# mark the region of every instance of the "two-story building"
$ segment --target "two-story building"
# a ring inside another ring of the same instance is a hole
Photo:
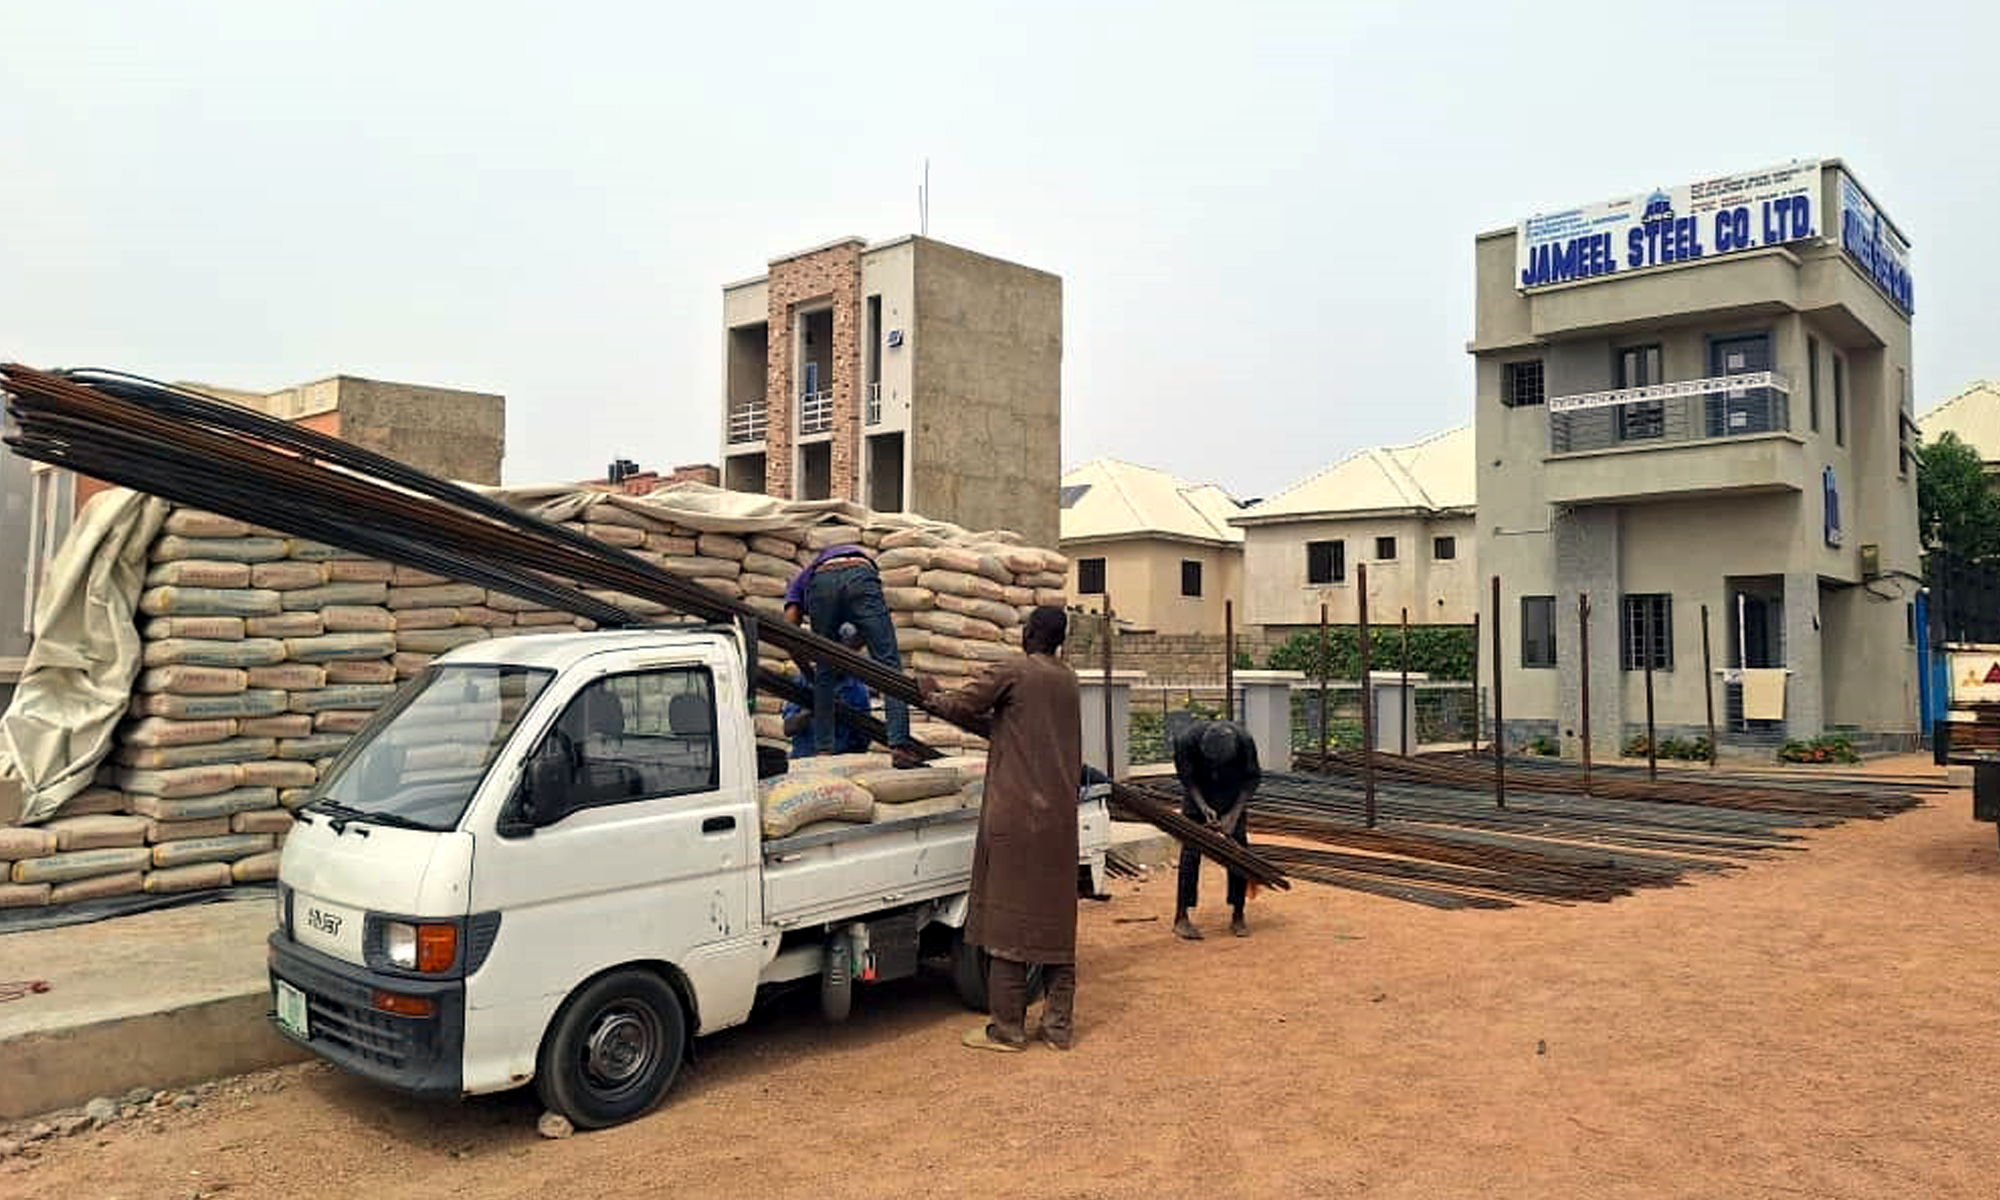
[[[1711,692],[1723,744],[1815,736],[1832,727],[1900,739],[1918,728],[1914,598],[1920,586],[1911,394],[1911,295],[1908,241],[1842,161],[1808,161],[1534,216],[1476,239],[1476,428],[1478,564],[1502,584],[1499,612],[1481,587],[1483,621],[1500,621],[1508,739],[1555,733],[1575,753],[1582,706],[1579,597],[1589,595],[1591,729],[1595,753],[1609,753],[1644,726],[1643,667],[1651,661],[1659,736],[1700,734]],[[1495,663],[1482,652],[1481,681],[1491,685]]]
[[[1168,635],[1221,634],[1226,624],[1225,605],[1233,602],[1241,621],[1242,533],[1229,523],[1242,506],[1216,484],[1193,484],[1164,471],[1110,459],[1096,459],[1063,474],[1061,493],[1061,551],[1072,560],[1067,588],[1071,608],[1100,613],[1107,598],[1125,628]]]
[[[1059,276],[913,235],[871,245],[853,237],[771,260],[765,274],[724,286],[723,487],[793,499],[850,499],[880,511],[914,511],[976,530],[1013,529],[1034,545],[1053,546],[1058,538],[1062,323],[1062,288]]]

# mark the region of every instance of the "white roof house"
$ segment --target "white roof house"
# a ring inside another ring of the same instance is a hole
[[[1925,443],[1935,441],[1943,433],[1950,432],[1975,449],[1990,468],[2000,467],[2000,383],[1982,380],[1973,382],[1958,395],[1939,404],[1917,419],[1918,428]]]
[[[1229,522],[1242,508],[1232,496],[1215,485],[1190,483],[1164,471],[1110,459],[1100,459],[1076,467],[1061,477],[1060,544],[1072,561],[1068,592],[1072,606],[1099,613],[1108,598],[1124,627],[1170,635],[1221,634],[1227,620],[1227,605],[1240,603],[1242,532]]]
[[[1373,515],[1471,513],[1475,503],[1474,439],[1472,426],[1463,426],[1410,444],[1366,449],[1235,515],[1234,523],[1241,526],[1319,518],[1343,518]]]
[[[1061,478],[1061,538],[1064,543],[1081,540],[1141,537],[1231,545],[1240,544],[1244,534],[1229,522],[1243,510],[1236,500],[1214,484],[1192,484],[1161,470],[1110,459],[1097,459],[1070,470]]]

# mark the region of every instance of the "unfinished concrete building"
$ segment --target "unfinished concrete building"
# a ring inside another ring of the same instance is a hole
[[[1039,546],[1058,540],[1062,302],[1060,277],[922,237],[910,236],[870,245],[855,237],[773,259],[765,274],[724,287],[723,486],[790,499],[851,498],[879,511],[917,511],[973,529],[1012,529]]]

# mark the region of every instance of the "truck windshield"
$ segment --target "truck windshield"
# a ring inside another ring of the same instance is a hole
[[[466,664],[432,666],[411,680],[344,750],[318,786],[312,802],[362,819],[378,815],[388,824],[443,831],[455,827],[500,749],[554,672],[523,667]]]

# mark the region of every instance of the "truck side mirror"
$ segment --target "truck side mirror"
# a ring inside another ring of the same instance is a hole
[[[570,773],[567,760],[560,746],[551,742],[543,745],[526,761],[514,798],[504,811],[498,831],[503,837],[530,836],[537,828],[553,824],[567,814],[566,803]]]

